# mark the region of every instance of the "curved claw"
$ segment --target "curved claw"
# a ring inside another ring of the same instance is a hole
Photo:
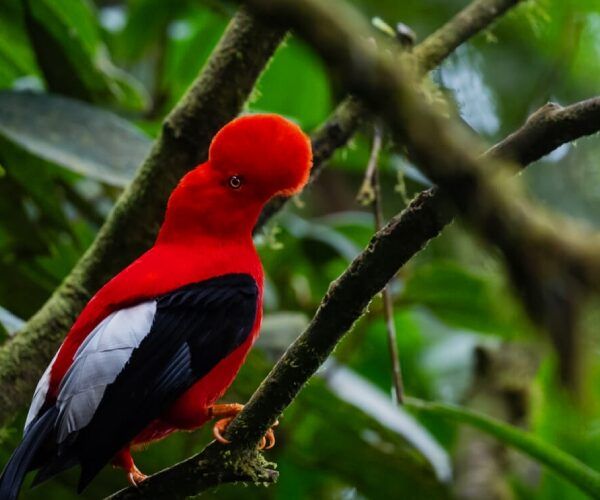
[[[258,447],[259,450],[268,450],[274,447],[276,441],[274,432],[273,428],[280,424],[277,420],[270,429],[269,428],[263,437],[262,437]]]
[[[127,478],[129,483],[133,486],[138,487],[140,483],[146,480],[148,476],[144,474],[134,465],[127,474]]]
[[[226,445],[231,443],[231,441],[225,438],[223,434],[234,417],[243,409],[243,405],[239,404],[221,404],[211,406],[208,410],[209,418],[219,417],[220,416],[224,417],[214,423],[213,430],[213,437],[219,442]],[[279,421],[275,421],[272,426],[261,439],[258,446],[258,450],[268,450],[274,447],[276,441],[273,428],[279,425]]]
[[[221,434],[227,429],[227,427],[232,420],[232,417],[228,417],[217,421],[213,427],[213,435],[217,441],[223,444],[229,444],[232,443]]]
[[[267,446],[263,449],[268,450],[274,447],[276,441],[275,438],[274,432],[272,428],[270,428],[263,439],[266,438],[267,444]]]

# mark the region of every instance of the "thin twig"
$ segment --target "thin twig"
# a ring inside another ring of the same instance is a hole
[[[404,388],[400,357],[397,345],[397,336],[394,318],[393,303],[393,299],[390,287],[390,282],[383,289],[382,294],[384,309],[384,316],[386,324],[388,345],[389,352],[392,371],[392,377],[395,394],[396,403],[402,405],[404,402]]]
[[[384,225],[383,204],[380,182],[379,160],[383,139],[383,130],[381,124],[377,120],[373,126],[373,138],[370,156],[367,166],[363,183],[357,197],[359,202],[370,205],[374,215],[376,231],[380,231]],[[397,344],[397,335],[394,318],[393,300],[390,281],[381,291],[383,303],[384,317],[386,328],[389,355],[392,374],[392,384],[394,388],[395,400],[397,404],[403,404],[404,390],[400,359]]]

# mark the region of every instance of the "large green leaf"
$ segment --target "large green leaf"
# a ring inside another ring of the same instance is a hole
[[[50,91],[91,102],[108,104],[117,103],[123,107],[139,110],[146,106],[146,97],[142,88],[132,77],[114,67],[108,56],[106,48],[101,42],[99,30],[92,6],[85,0],[24,0],[26,25],[36,55],[37,61]]]
[[[594,498],[600,498],[600,474],[583,463],[573,456],[527,432],[477,412],[453,405],[428,402],[408,397],[406,405],[419,411],[449,419],[472,426],[493,436],[507,445],[517,449],[546,466],[590,495]]]
[[[162,0],[131,0],[128,5],[127,19],[125,27],[118,37],[117,54],[120,58],[131,61],[143,55],[144,51],[163,40],[169,23],[175,19],[180,18],[182,14],[188,7],[189,2],[182,0],[175,2],[166,2]]]
[[[32,51],[22,23],[22,14],[19,0],[3,0],[0,4],[0,87],[6,87],[11,85],[16,78],[27,75],[31,75],[36,73],[36,67],[34,55]]]
[[[124,186],[132,177],[137,167],[149,152],[150,140],[128,122],[105,110],[70,99],[53,95],[24,92],[0,91],[0,138],[33,156],[93,179],[117,186]],[[14,164],[13,169],[19,168]]]
[[[529,328],[521,311],[500,282],[492,275],[476,274],[448,261],[437,261],[432,263],[414,268],[406,281],[406,285],[401,295],[401,301],[411,304],[424,306],[449,325],[479,332],[492,333],[512,338],[518,333]]]
[[[298,120],[304,128],[311,129],[320,124],[331,110],[331,98],[329,85],[325,69],[321,62],[303,45],[296,40],[291,40],[278,50],[272,62],[258,84],[259,93],[257,99],[251,103],[251,108],[259,110],[267,110],[291,116]]]

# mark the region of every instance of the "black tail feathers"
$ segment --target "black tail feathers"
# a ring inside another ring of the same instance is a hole
[[[38,451],[52,431],[58,412],[55,407],[50,407],[30,425],[22,441],[12,455],[5,467],[0,478],[0,500],[17,500],[26,473],[30,470]]]

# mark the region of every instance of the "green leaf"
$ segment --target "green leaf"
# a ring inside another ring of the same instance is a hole
[[[146,106],[147,100],[140,85],[135,82],[133,78],[116,69],[110,60],[105,46],[101,43],[99,30],[92,6],[85,0],[24,0],[26,25],[36,55],[37,61],[50,91],[90,102],[109,104],[116,103],[129,109],[140,110]]]
[[[34,55],[25,32],[22,20],[22,15],[20,2],[16,0],[3,0],[0,4],[0,87],[6,87],[11,85],[15,79],[22,76],[35,74],[37,72]]]
[[[528,330],[529,326],[522,312],[500,282],[491,275],[476,274],[448,261],[439,261],[414,268],[407,279],[405,288],[401,295],[401,300],[410,304],[425,306],[439,318],[451,326],[480,332],[496,334],[513,339],[519,330]]]
[[[0,91],[0,139],[6,141],[32,156],[93,179],[121,187],[127,184],[132,177],[137,167],[147,155],[150,147],[150,141],[130,123],[105,110],[70,99],[53,95],[24,92]]]
[[[258,84],[259,95],[251,105],[252,109],[274,112],[293,117],[306,129],[314,128],[323,121],[331,110],[331,98],[328,80],[325,70],[321,62],[303,45],[296,40],[291,40],[280,48]]]
[[[413,398],[407,398],[406,404],[415,410],[449,419],[472,426],[484,432],[493,436],[502,442],[517,449],[546,466],[595,498],[600,497],[600,474],[583,463],[576,458],[549,444],[529,433],[480,413],[453,405],[428,402]]]
[[[126,27],[118,36],[119,46],[118,55],[128,61],[132,61],[141,56],[143,52],[161,40],[164,35],[168,25],[171,21],[179,17],[188,6],[186,1],[168,2],[161,0],[134,0],[129,2]]]

